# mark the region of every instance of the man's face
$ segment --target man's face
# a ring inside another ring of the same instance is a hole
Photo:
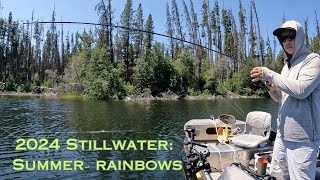
[[[295,32],[291,30],[284,30],[281,32],[281,36],[279,38],[280,41],[283,45],[284,49],[288,54],[293,55],[295,46]]]

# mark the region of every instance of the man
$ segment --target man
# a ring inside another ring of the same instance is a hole
[[[298,22],[292,20],[284,23],[280,28],[276,29],[273,33],[278,39],[287,57],[281,75],[265,67],[256,67],[251,70],[250,74],[254,81],[262,80],[267,85],[270,96],[277,102],[279,102],[279,106],[277,122],[277,136],[274,145],[273,155],[271,165],[271,174],[278,179],[289,179],[293,180],[310,179],[315,179],[316,167],[317,151],[319,147],[320,137],[320,55],[311,52],[306,48],[304,30]]]

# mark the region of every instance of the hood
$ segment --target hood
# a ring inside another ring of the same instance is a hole
[[[303,29],[301,25],[297,22],[293,20],[289,20],[291,21],[286,21],[282,26],[273,31],[273,35],[278,36],[276,37],[280,36],[282,30],[287,29],[295,30],[296,31],[295,46],[294,52],[292,56],[291,58],[290,55],[286,53],[286,54],[288,58],[291,62],[295,60],[294,59],[302,55],[309,54],[310,52],[306,46],[305,39],[305,34]],[[284,49],[282,43],[279,41],[283,49]]]

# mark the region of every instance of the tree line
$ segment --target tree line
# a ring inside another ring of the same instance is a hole
[[[198,95],[202,94],[211,95],[230,91],[241,94],[249,94],[266,95],[266,87],[252,83],[249,74],[251,68],[259,65],[268,67],[280,73],[285,57],[285,53],[276,51],[278,42],[276,38],[271,39],[262,37],[258,13],[254,0],[250,1],[250,9],[245,9],[240,0],[237,15],[230,9],[222,8],[217,0],[211,5],[209,0],[202,0],[201,12],[196,12],[192,0],[183,0],[178,2],[174,0],[168,1],[165,8],[166,22],[165,39],[161,42],[155,40],[155,36],[160,34],[154,31],[154,24],[152,14],[144,15],[141,3],[134,10],[132,0],[127,0],[118,23],[114,19],[114,13],[111,0],[102,0],[94,7],[99,19],[98,26],[93,26],[86,28],[81,32],[71,33],[64,29],[64,23],[57,22],[55,10],[53,10],[51,21],[47,27],[41,20],[35,20],[32,13],[31,22],[24,22],[14,21],[12,12],[7,18],[0,18],[0,81],[5,83],[4,90],[13,91],[30,92],[36,87],[53,87],[63,91],[76,91],[87,97],[95,99],[120,99],[126,96],[140,96],[146,93],[156,96],[175,93]],[[304,22],[307,46],[314,52],[319,52],[320,31],[317,15],[315,11],[316,33],[313,37],[308,36],[308,17]],[[282,22],[286,20],[285,15]]]

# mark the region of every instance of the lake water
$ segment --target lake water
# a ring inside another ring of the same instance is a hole
[[[149,163],[149,169],[137,168],[121,170],[119,162],[164,162],[179,162],[184,137],[183,126],[189,120],[195,118],[208,118],[213,114],[217,117],[221,114],[229,113],[242,120],[248,112],[257,110],[269,112],[273,117],[272,127],[275,127],[275,120],[278,104],[267,98],[251,99],[233,99],[178,101],[155,101],[144,103],[117,101],[69,100],[34,97],[22,97],[0,96],[0,120],[1,124],[0,133],[0,179],[184,179],[183,170],[174,170],[172,166],[161,171],[159,164]],[[112,141],[117,142],[135,142],[136,147],[132,146],[121,150],[99,149],[103,144],[107,147],[113,147]],[[59,161],[63,164],[58,168],[67,168],[63,170],[42,170],[50,166],[40,168],[40,170],[35,169],[38,161],[44,164],[54,162],[56,166]],[[116,165],[107,169],[100,167],[97,171],[97,162],[109,164],[112,160]],[[168,144],[167,149],[163,148],[156,150],[154,144],[159,142]],[[69,163],[80,162],[83,169],[71,170],[75,167]],[[96,149],[90,149],[94,143],[96,143]],[[150,147],[146,147],[146,141],[151,143]],[[144,144],[139,147],[137,142]],[[66,165],[62,166],[65,161]]]

